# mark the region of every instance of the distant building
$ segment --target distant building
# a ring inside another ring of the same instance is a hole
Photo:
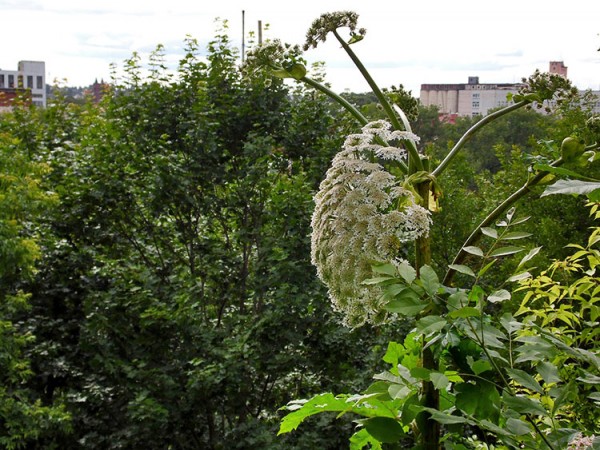
[[[467,84],[421,84],[420,99],[423,106],[438,106],[441,115],[450,119],[460,116],[485,116],[490,110],[508,105],[507,94],[516,94],[524,85],[520,83],[516,84],[481,84],[478,76],[470,76]]]
[[[568,68],[565,66],[563,61],[550,61],[549,66],[549,73],[553,74],[557,74],[560,75],[565,78],[568,78],[567,71]]]
[[[19,61],[17,70],[4,70],[0,69],[0,107],[5,108],[10,108],[12,103],[19,93],[25,91],[32,104],[45,108],[47,99],[46,94],[45,63],[40,61]]]
[[[420,99],[423,106],[438,106],[441,120],[452,122],[459,116],[485,116],[491,110],[508,105],[507,94],[515,94],[525,85],[521,83],[503,84],[485,84],[479,83],[479,76],[470,76],[467,84],[421,84]],[[568,70],[563,61],[549,61],[549,73],[568,78]],[[598,100],[593,107],[593,113],[600,113],[600,91],[591,91]],[[554,105],[551,100],[549,106]]]

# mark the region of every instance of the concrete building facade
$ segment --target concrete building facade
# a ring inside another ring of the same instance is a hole
[[[437,106],[441,114],[447,116],[484,116],[492,109],[508,105],[507,94],[516,94],[523,84],[484,84],[479,82],[479,77],[473,76],[468,78],[468,83],[462,84],[421,84],[420,99],[421,103],[425,106]]]
[[[28,91],[31,101],[35,106],[45,107],[47,102],[45,72],[45,63],[41,61],[19,61],[17,70],[4,70],[0,69],[0,94],[3,93],[5,98],[14,97],[14,93],[20,90],[24,90]]]

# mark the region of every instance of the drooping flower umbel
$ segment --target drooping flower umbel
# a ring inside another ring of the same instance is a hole
[[[428,234],[431,222],[429,211],[419,205],[411,191],[401,185],[401,181],[383,167],[385,162],[405,160],[406,154],[402,142],[407,140],[418,141],[418,137],[409,132],[391,131],[389,122],[379,120],[366,125],[360,134],[354,134],[347,137],[342,150],[335,156],[315,198],[315,209],[312,219],[312,262],[317,268],[318,275],[328,287],[330,297],[335,308],[344,314],[346,324],[353,327],[359,326],[367,322],[380,323],[386,319],[380,287],[362,284],[365,280],[372,277],[372,264],[396,261],[402,245]]]

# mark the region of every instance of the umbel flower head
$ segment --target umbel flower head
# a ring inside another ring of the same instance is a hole
[[[406,158],[406,152],[401,146],[401,141],[409,139],[418,142],[418,137],[411,133],[391,131],[389,123],[382,121],[368,123],[360,133],[348,136],[341,151],[335,156],[315,198],[315,208],[312,219],[311,257],[320,278],[329,288],[329,294],[335,309],[344,313],[344,323],[354,328],[367,322],[380,323],[386,320],[380,287],[362,284],[365,280],[372,277],[372,264],[399,261],[397,257],[403,245],[428,234],[431,221],[429,211],[418,205],[412,192],[402,186],[400,181],[376,160],[401,160]],[[381,144],[399,142],[398,147]]]

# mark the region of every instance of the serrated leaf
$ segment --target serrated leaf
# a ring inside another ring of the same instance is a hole
[[[537,364],[536,369],[538,373],[546,383],[557,383],[561,381],[557,367],[550,363],[543,361]]]
[[[454,264],[450,264],[448,267],[453,270],[460,273],[474,277],[476,277],[476,276],[472,269],[469,267],[465,265]]]
[[[409,264],[406,262],[402,262],[398,267],[398,272],[402,278],[403,279],[404,279],[407,284],[411,284],[416,278],[417,274],[415,269]]]
[[[519,436],[528,434],[532,432],[531,426],[526,422],[513,418],[509,418],[506,422],[505,426],[508,431],[513,434]]]
[[[483,256],[484,254],[482,250],[478,247],[474,246],[467,246],[462,248],[462,250],[470,254],[478,256]]]
[[[443,329],[447,322],[443,317],[432,315],[421,318],[416,324],[417,331],[422,334],[427,336]]]
[[[367,446],[372,450],[382,450],[381,443],[377,439],[370,435],[366,429],[362,428],[351,436],[349,450],[362,450]]]
[[[494,228],[486,227],[482,227],[481,230],[481,232],[485,235],[490,237],[494,239],[496,239],[498,238],[498,234],[496,230]]]
[[[519,396],[513,396],[506,393],[502,397],[505,404],[510,408],[516,411],[520,414],[530,414],[547,417],[548,413],[539,401],[535,400],[531,398]]]
[[[322,412],[329,411],[342,412],[351,408],[344,399],[338,398],[330,393],[318,395],[303,403],[300,408],[295,409],[299,403],[297,401],[290,406],[296,410],[283,417],[278,434],[279,435],[295,430],[305,419],[311,416]]]
[[[507,256],[510,255],[515,254],[524,250],[522,247],[509,246],[505,247],[497,248],[490,253],[490,256],[495,257]]]
[[[488,296],[487,300],[492,303],[496,303],[504,301],[512,299],[511,298],[511,293],[506,290],[502,289],[494,292]]]
[[[413,317],[425,308],[426,308],[427,304],[423,302],[417,294],[410,288],[406,287],[402,292],[397,295],[384,306],[384,309],[390,312],[400,314],[409,317]]]
[[[435,271],[429,265],[423,265],[420,270],[420,275],[419,277],[426,292],[431,296],[433,296],[437,293],[441,286],[437,275]]]
[[[541,394],[543,392],[542,388],[533,376],[520,369],[508,368],[506,371],[510,377],[522,386]]]
[[[386,264],[374,264],[372,267],[373,272],[377,274],[387,275],[391,277],[395,277],[396,275],[396,268],[394,265],[389,263],[384,263]]]

